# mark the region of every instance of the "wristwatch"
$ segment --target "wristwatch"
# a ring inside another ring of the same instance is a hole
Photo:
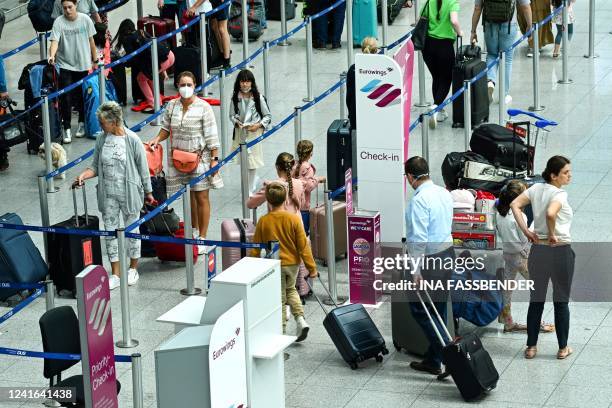
[[[215,156],[215,157],[212,158],[211,161],[215,161],[218,162],[219,160],[219,158]]]

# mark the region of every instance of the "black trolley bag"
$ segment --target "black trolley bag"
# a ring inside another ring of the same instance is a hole
[[[464,81],[472,79],[487,69],[487,63],[481,60],[481,54],[480,47],[473,45],[462,46],[462,37],[458,36],[457,39],[456,58],[452,73],[452,92],[455,93],[464,86]],[[485,74],[477,81],[471,84],[471,127],[476,126],[481,123],[489,121],[489,105],[487,85],[487,78]],[[462,95],[453,101],[453,113],[452,117],[453,121],[453,128],[464,127],[464,99]]]
[[[49,273],[59,293],[62,290],[71,291],[74,296],[76,294],[75,277],[86,267],[90,265],[102,265],[101,245],[99,236],[89,236],[54,233],[49,233],[47,237],[48,247]],[[76,193],[76,188],[72,186],[73,203],[75,215],[64,221],[54,225],[52,227],[85,230],[99,230],[99,217],[88,215],[85,185],[82,186],[84,207],[84,215],[79,216],[78,211]]]
[[[352,167],[353,155],[353,143],[349,120],[335,119],[330,125],[327,131],[327,180],[330,191],[333,191],[345,185],[345,171]],[[353,177],[357,176],[353,168]]]
[[[319,298],[314,292],[309,280],[306,281],[314,296],[326,315],[323,322],[324,327],[342,357],[349,365],[354,370],[358,368],[358,363],[374,357],[378,363],[383,361],[383,355],[387,355],[389,352],[385,344],[385,340],[362,304],[351,304],[343,306],[338,306],[325,285],[321,282],[322,285],[336,307],[328,313]]]
[[[444,337],[440,332],[423,300],[420,292],[416,291],[418,297],[440,342],[443,346],[442,351],[443,362],[445,366],[445,372],[438,377],[439,381],[450,375],[453,379],[462,396],[465,401],[471,401],[478,398],[487,392],[495,388],[499,379],[499,374],[489,354],[484,347],[478,335],[471,333],[454,340],[445,325],[435,307],[432,307],[437,320],[444,329]],[[434,306],[428,291],[424,291],[428,301]],[[450,342],[444,341],[446,337]]]
[[[519,171],[528,170],[530,158],[529,147],[529,135],[526,143],[522,138],[518,136],[514,130],[492,123],[487,123],[479,126],[474,129],[470,140],[470,150],[483,156],[493,164],[497,166],[502,166],[508,168],[513,168]]]

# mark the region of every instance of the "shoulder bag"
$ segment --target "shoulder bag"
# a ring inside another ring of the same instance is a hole
[[[170,145],[172,150],[171,154],[173,165],[177,171],[187,174],[193,173],[197,168],[201,160],[202,152],[189,152],[178,149],[172,147],[172,129],[170,125]],[[175,102],[173,106],[170,118],[172,118],[175,106],[177,102]]]
[[[412,36],[412,40],[415,50],[422,51],[425,47],[426,38],[428,33],[429,23],[429,0],[425,4],[419,19],[413,31]],[[427,14],[425,15],[426,10]]]

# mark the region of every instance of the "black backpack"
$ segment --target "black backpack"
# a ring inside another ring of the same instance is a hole
[[[54,20],[52,17],[52,13],[54,5],[54,0],[30,0],[27,7],[28,15],[36,32],[46,32],[51,30],[53,25]]]
[[[484,27],[486,22],[493,23],[500,23],[498,24],[507,23],[508,25],[508,35],[511,31],[511,23],[516,7],[516,0],[482,0],[483,14],[483,25]]]

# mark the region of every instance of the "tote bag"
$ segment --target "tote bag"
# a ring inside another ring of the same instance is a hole
[[[425,5],[418,21],[416,25],[412,35],[412,40],[415,50],[420,51],[424,50],[429,24],[429,0],[425,4]],[[427,15],[424,14],[427,9]]]

